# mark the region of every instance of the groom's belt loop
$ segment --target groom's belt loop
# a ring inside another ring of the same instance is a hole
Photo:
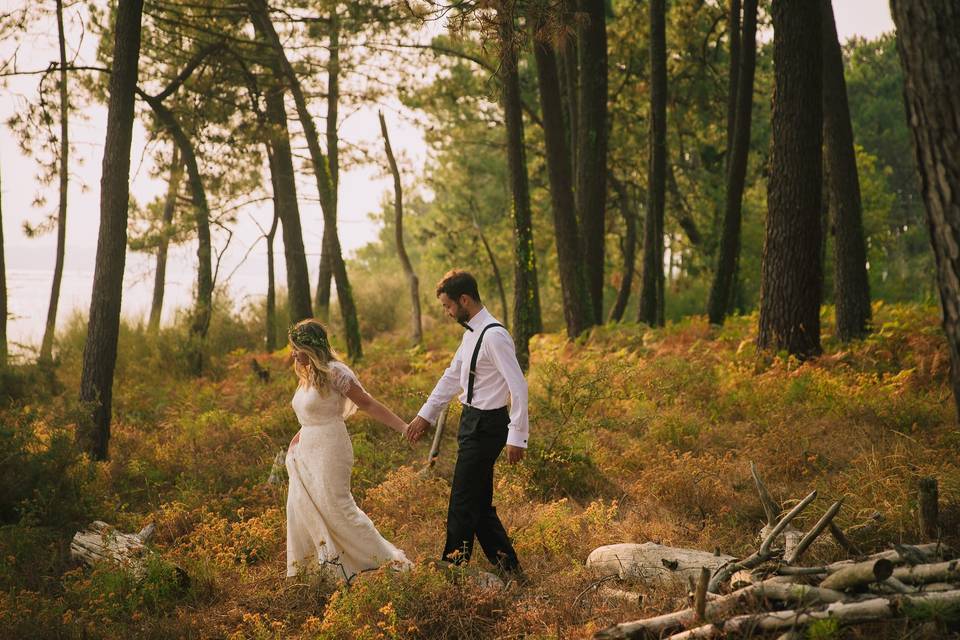
[[[490,329],[495,327],[499,327],[503,328],[503,324],[493,323],[483,328],[478,337],[472,356],[470,364],[468,383],[466,402],[467,406],[472,404],[474,386],[476,374],[476,367],[480,349],[484,334]]]

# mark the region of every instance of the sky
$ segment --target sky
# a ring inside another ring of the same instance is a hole
[[[48,303],[56,243],[54,233],[37,238],[25,237],[23,222],[37,223],[57,207],[57,185],[45,189],[48,204],[41,209],[31,205],[40,188],[36,161],[23,155],[5,122],[35,96],[38,76],[10,79],[0,92],[0,186],[10,312],[8,334],[15,350],[40,342]],[[107,108],[95,105],[69,122],[72,145],[65,270],[58,324],[77,309],[85,313],[89,304],[99,220],[99,181]],[[384,197],[392,196],[392,182],[380,166],[361,166],[341,174],[339,228],[342,247],[347,254],[376,239],[380,226],[368,215],[379,210]],[[228,285],[239,305],[265,294],[265,250],[256,221],[268,228],[273,213],[269,203],[245,208],[239,215],[236,231],[222,259],[220,281],[232,273]],[[395,100],[350,113],[341,123],[341,139],[347,143],[380,145],[377,107],[384,110],[395,152],[400,156],[404,176],[420,175],[428,152],[421,132]],[[833,0],[836,22],[841,42],[855,35],[871,38],[894,29],[887,0]],[[152,286],[153,258],[128,252],[122,313],[135,319],[148,313]],[[169,322],[175,309],[190,302],[196,248],[192,244],[174,249],[170,259],[164,320]],[[143,204],[166,189],[162,181],[150,178],[149,160],[144,153],[146,140],[143,124],[136,123],[131,155],[131,193]],[[33,34],[32,45],[18,54],[18,69],[43,69],[56,58],[56,24],[52,21]],[[305,245],[319,248],[323,225],[313,181],[302,175],[298,183]],[[88,33],[77,54],[77,60],[92,63],[95,43]],[[311,285],[315,286],[319,254],[308,251]],[[67,32],[77,33],[79,18],[67,16]],[[282,258],[277,265],[279,283],[285,278]],[[68,46],[68,58],[77,50],[76,37]]]

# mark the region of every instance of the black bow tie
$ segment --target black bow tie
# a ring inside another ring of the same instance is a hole
[[[472,332],[473,328],[466,322],[458,320],[458,323],[462,326],[467,330]]]

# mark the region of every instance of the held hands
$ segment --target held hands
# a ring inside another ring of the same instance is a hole
[[[407,441],[412,443],[418,441],[425,431],[430,425],[428,421],[422,417],[418,415],[408,425],[404,434]]]

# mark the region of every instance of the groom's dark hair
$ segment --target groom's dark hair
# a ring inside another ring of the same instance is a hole
[[[438,283],[436,289],[436,296],[439,297],[441,293],[445,293],[451,300],[459,301],[460,296],[465,294],[471,296],[477,303],[481,302],[476,279],[470,273],[455,268],[454,270],[448,271]]]

